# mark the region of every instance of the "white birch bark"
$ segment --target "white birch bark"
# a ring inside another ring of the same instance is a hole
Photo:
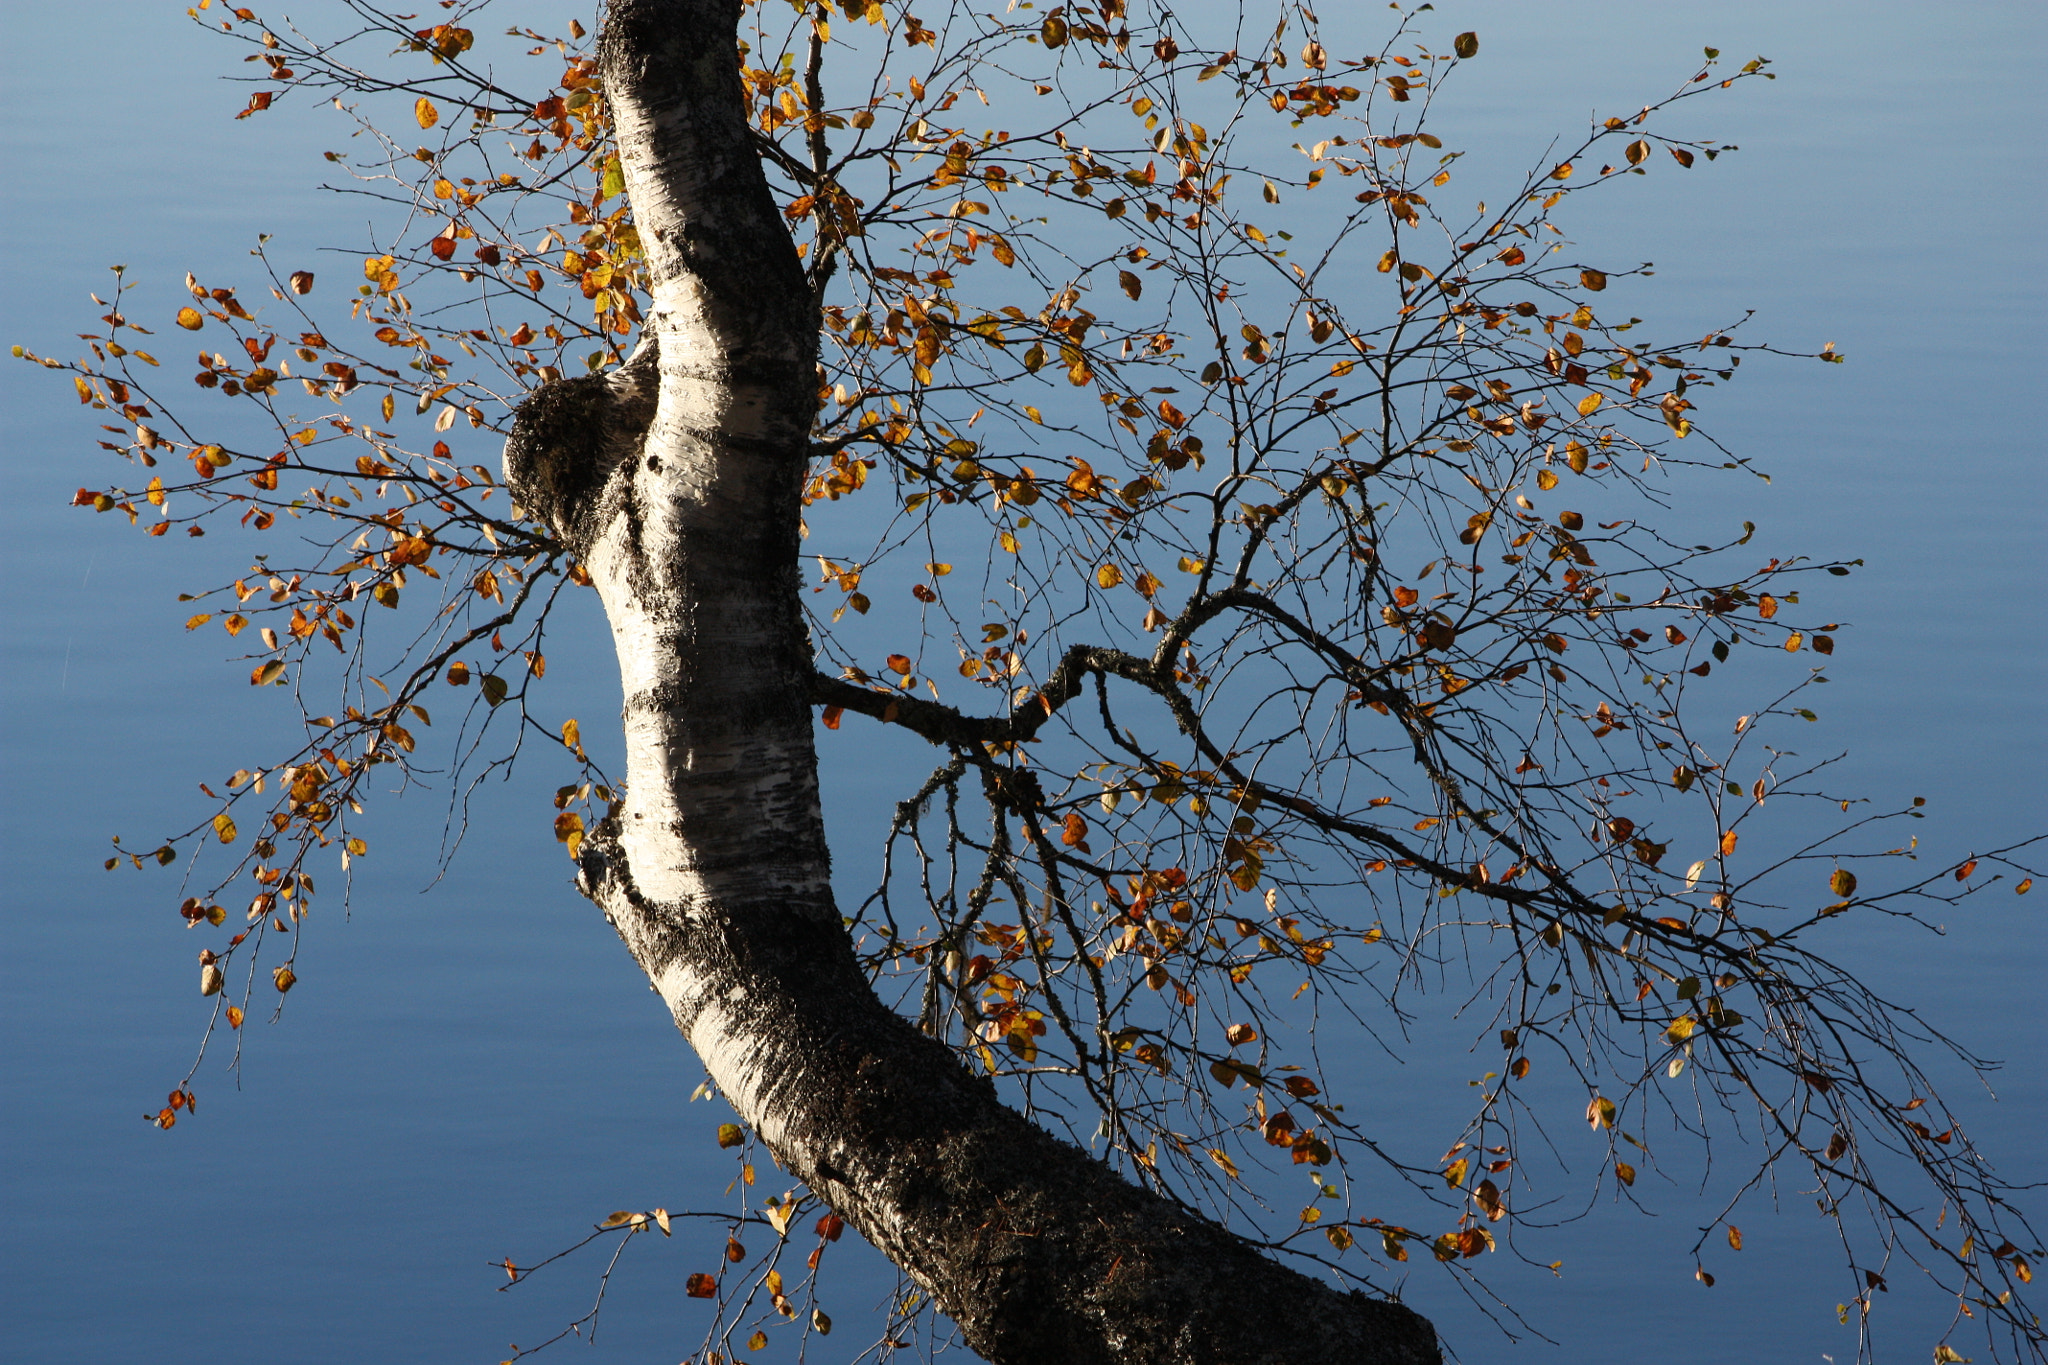
[[[606,18],[599,55],[636,222],[653,268],[644,344],[620,372],[546,386],[524,406],[506,452],[506,476],[527,508],[550,522],[590,570],[612,627],[623,683],[627,771],[623,807],[586,840],[579,883],[619,932],[722,1092],[783,1163],[923,1286],[993,1362],[1436,1362],[1431,1327],[1402,1306],[1345,1293],[1274,1264],[1200,1214],[1129,1185],[1086,1153],[1037,1129],[999,1102],[992,1086],[882,1006],[857,966],[830,891],[810,716],[811,657],[798,597],[799,497],[816,398],[817,313],[745,125],[736,62],[737,0],[617,0]]]

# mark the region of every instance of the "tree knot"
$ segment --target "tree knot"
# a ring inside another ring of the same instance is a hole
[[[600,492],[614,471],[634,459],[653,417],[659,385],[657,342],[647,334],[625,365],[605,373],[549,382],[534,390],[517,408],[502,463],[506,482],[529,514],[546,523],[574,552],[585,551],[597,528],[592,512]]]

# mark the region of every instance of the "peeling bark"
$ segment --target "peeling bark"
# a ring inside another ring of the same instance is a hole
[[[653,268],[642,347],[615,373],[545,386],[522,407],[505,453],[506,477],[526,508],[549,523],[590,570],[611,624],[623,682],[627,768],[624,804],[585,841],[579,884],[620,933],[723,1093],[784,1164],[925,1288],[975,1349],[994,1362],[1437,1362],[1432,1328],[1402,1305],[1337,1290],[1276,1264],[1201,1214],[1127,1183],[1085,1152],[1038,1129],[999,1101],[992,1085],[882,1005],[859,968],[831,893],[810,713],[813,672],[798,579],[800,492],[815,405],[818,314],[744,122],[735,56],[738,0],[617,0],[606,18],[599,55],[636,222]]]

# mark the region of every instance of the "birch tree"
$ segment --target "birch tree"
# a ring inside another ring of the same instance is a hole
[[[514,761],[565,772],[549,815],[581,891],[626,944],[736,1118],[720,1142],[764,1149],[800,1186],[737,1220],[825,1246],[850,1224],[990,1361],[1437,1361],[1437,1329],[1388,1293],[1425,1265],[1470,1284],[1570,1177],[1631,1198],[1640,1166],[1683,1167],[1710,1133],[1748,1134],[1751,1163],[1694,1249],[1704,1285],[1763,1177],[1803,1182],[1844,1223],[1853,1310],[1867,1328],[1892,1257],[1921,1265],[1987,1349],[2039,1359],[2044,1338],[2023,1296],[2037,1239],[1921,1070],[1928,1049],[1978,1061],[1823,957],[1850,924],[2031,884],[2015,847],[1906,867],[1905,808],[1856,807],[1784,748],[1835,648],[1823,564],[1734,530],[1698,545],[1685,490],[1754,472],[1700,411],[1745,360],[1776,351],[1731,320],[1703,336],[1663,337],[1604,297],[1647,297],[1640,270],[1578,257],[1565,217],[1583,195],[1707,169],[1724,149],[1673,130],[1678,105],[1773,73],[1717,54],[1662,99],[1603,118],[1474,210],[1430,109],[1482,62],[1479,39],[1396,14],[1367,51],[1299,5],[1213,19],[1136,6],[941,6],[930,27],[896,0],[613,0],[592,32],[514,29],[491,58],[470,2],[427,27],[351,0],[341,37],[204,4],[259,75],[243,117],[291,97],[329,98],[358,134],[335,183],[390,210],[347,285],[259,251],[255,286],[196,281],[153,340],[122,277],[73,377],[124,471],[75,501],[164,537],[244,527],[266,547],[190,619],[250,648],[250,684],[290,688],[306,719],[300,751],[232,775],[193,829],[107,866],[169,864],[203,846],[215,889],[178,906],[198,931],[210,1047],[299,984],[298,926],[332,865],[371,855],[350,821],[443,763],[454,803]],[[835,895],[816,753],[855,726],[931,754],[930,776],[895,809],[874,894],[856,906]],[[1342,1038],[1460,1028],[1494,1059],[1455,1131],[1409,1132],[1398,1098],[1359,1089]],[[553,614],[603,610],[622,682],[625,771],[602,773],[544,688]],[[702,1360],[823,1321],[745,1249],[690,1280],[719,1309]],[[197,340],[202,411],[151,353]],[[1583,1136],[1568,1161],[1536,1136],[1564,1108]],[[658,1210],[613,1214],[605,1236],[672,1230]],[[197,1062],[155,1120],[170,1129],[193,1103]],[[1727,676],[1753,701],[1729,734]],[[1837,828],[1783,811],[1840,805]]]

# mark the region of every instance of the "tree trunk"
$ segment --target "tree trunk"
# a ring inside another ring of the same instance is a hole
[[[620,371],[543,387],[521,410],[506,452],[506,477],[528,510],[550,522],[591,572],[612,626],[623,681],[627,772],[623,807],[585,842],[580,885],[614,925],[728,1100],[782,1162],[931,1294],[976,1350],[994,1362],[1437,1362],[1432,1328],[1404,1306],[1334,1289],[1270,1261],[1209,1219],[1124,1181],[1088,1154],[1030,1125],[944,1048],[883,1006],[858,966],[831,893],[808,696],[813,663],[799,604],[799,494],[817,397],[817,310],[763,174],[743,110],[736,61],[739,0],[614,0],[599,53],[630,199],[654,279],[642,346]]]

